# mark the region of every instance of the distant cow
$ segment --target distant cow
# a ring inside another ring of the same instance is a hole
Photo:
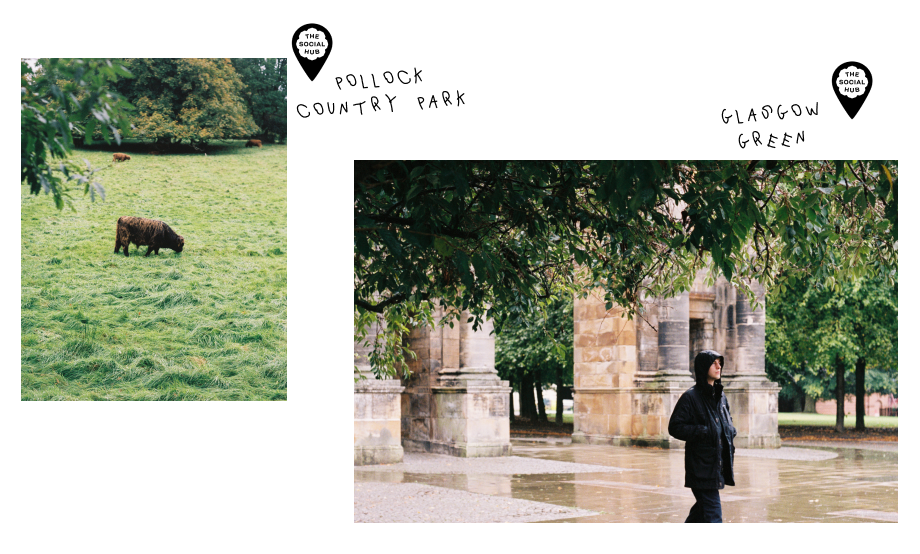
[[[129,155],[122,153],[114,153],[113,156],[113,162],[120,161],[130,160],[131,159]]]
[[[245,147],[257,147],[261,148],[262,144],[261,140],[255,139],[249,139],[245,145]]]
[[[154,150],[147,153],[150,155],[160,155],[160,152],[156,150]]]
[[[161,221],[137,217],[123,216],[117,220],[116,240],[114,253],[118,253],[120,248],[124,248],[124,253],[127,258],[130,243],[133,243],[139,247],[145,245],[149,247],[144,257],[149,256],[152,250],[157,256],[160,248],[169,248],[177,252],[182,252],[184,245],[184,238],[175,233],[167,224]]]

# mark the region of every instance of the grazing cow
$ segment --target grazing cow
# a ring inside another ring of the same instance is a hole
[[[114,153],[113,156],[113,162],[120,161],[130,160],[131,159],[129,155],[122,153]]]
[[[245,147],[257,147],[261,148],[262,144],[261,140],[255,139],[249,139],[245,145]]]
[[[175,233],[167,224],[161,221],[137,217],[123,216],[117,220],[116,240],[114,253],[118,253],[120,248],[124,248],[124,255],[128,257],[129,244],[133,243],[139,247],[143,245],[149,246],[145,256],[149,256],[152,250],[157,256],[160,248],[169,248],[177,252],[182,252],[184,245],[184,238]]]

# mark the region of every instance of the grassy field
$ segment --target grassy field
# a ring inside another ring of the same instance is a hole
[[[836,424],[836,418],[832,415],[826,415],[806,413],[778,413],[779,425],[814,426],[834,427]],[[898,428],[898,417],[872,417],[866,416],[865,421],[867,428]],[[845,416],[845,428],[855,428],[855,416]],[[564,423],[573,423],[574,416],[570,413],[563,413],[563,419]],[[548,410],[547,414],[550,420],[554,422],[555,414],[554,410],[551,414]]]
[[[782,413],[778,413],[779,425],[800,426],[810,426],[833,427],[836,425],[836,416],[810,413]],[[885,416],[875,417],[865,416],[865,423],[867,428],[898,428],[898,416]],[[855,423],[856,419],[855,415],[847,415],[844,420],[845,428],[855,428]]]
[[[243,141],[214,145],[204,154],[147,155],[148,148],[123,148],[133,159],[113,164],[111,151],[80,150],[74,156],[102,169],[98,176],[106,191],[106,200],[92,202],[80,192],[74,194],[75,210],[56,211],[49,195],[32,196],[21,186],[21,399],[27,400],[286,400],[286,145],[267,145],[263,148],[243,148]],[[182,254],[166,249],[144,258],[146,247],[130,246],[130,257],[114,252],[116,221],[123,214],[163,220],[186,240]]]

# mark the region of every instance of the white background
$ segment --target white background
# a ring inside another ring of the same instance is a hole
[[[531,3],[510,9],[497,2],[352,3],[342,8],[311,2],[222,3],[160,2],[86,4],[51,2],[16,6],[5,16],[3,50],[10,82],[17,57],[289,57],[288,95],[288,402],[269,403],[28,403],[19,401],[19,271],[6,272],[2,302],[3,341],[0,548],[9,552],[270,552],[360,548],[389,551],[549,548],[572,550],[723,548],[773,552],[787,548],[898,548],[903,527],[782,526],[722,529],[724,543],[688,539],[704,532],[675,527],[579,526],[576,532],[504,526],[479,527],[474,534],[434,525],[397,529],[352,524],[352,335],[352,163],[354,159],[592,158],[615,159],[899,159],[904,205],[916,203],[917,92],[915,30],[894,2],[835,2],[832,7],[812,8],[806,2],[734,3]],[[291,35],[305,22],[323,24],[333,36],[332,54],[314,82],[305,77],[291,51]],[[851,59],[867,65],[874,78],[872,92],[853,121],[837,102],[830,82],[834,68]],[[908,465],[915,459],[916,352],[906,347],[901,362],[902,440]],[[720,119],[722,109],[738,112],[819,103],[819,115],[726,126]],[[907,217],[902,228],[906,313],[916,313],[916,222]],[[298,117],[296,104],[359,102],[377,94],[385,111],[320,116]],[[18,200],[9,182],[2,207],[7,262],[18,268]],[[737,134],[757,129],[762,135],[805,132],[805,142],[786,149],[738,148]],[[10,178],[15,166],[13,87],[6,90],[4,153]],[[415,97],[462,91],[466,105],[420,110]],[[901,475],[906,493],[899,520],[909,526],[915,519],[916,472]],[[375,74],[379,90],[337,89],[335,76]],[[422,84],[383,85],[383,71],[422,69]],[[383,93],[397,96],[392,114]]]

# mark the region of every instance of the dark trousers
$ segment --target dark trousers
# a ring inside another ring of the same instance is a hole
[[[719,493],[718,489],[704,489],[690,488],[697,502],[691,508],[685,523],[722,523],[722,513]]]

